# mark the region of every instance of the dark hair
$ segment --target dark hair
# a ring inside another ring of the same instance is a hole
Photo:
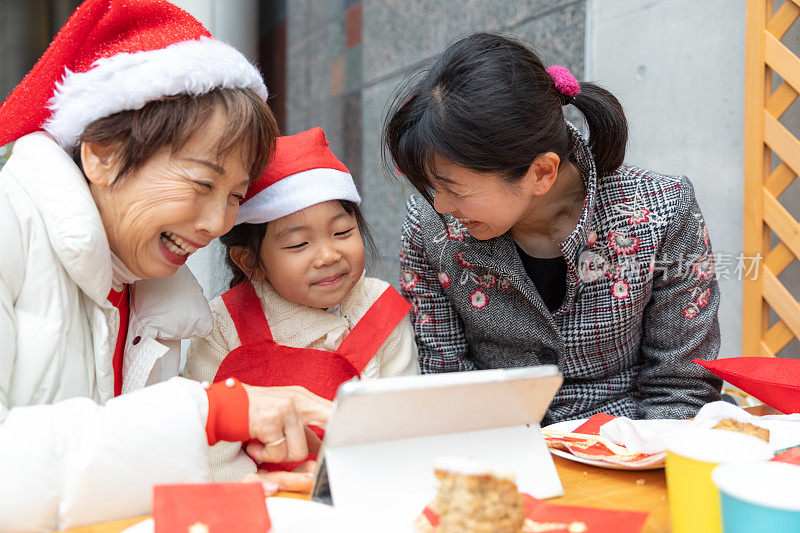
[[[431,177],[436,175],[433,160],[437,154],[457,164],[476,171],[498,173],[511,184],[521,179],[535,159],[542,153],[553,152],[564,161],[571,158],[572,140],[562,109],[562,97],[540,59],[522,43],[507,37],[477,32],[450,45],[430,68],[398,92],[384,127],[384,162],[388,150],[397,168],[425,198],[431,201]],[[612,172],[623,163],[627,138],[627,122],[619,101],[610,93],[596,84],[580,83],[581,92],[569,101],[583,113],[589,129],[589,144],[600,176]]]
[[[275,118],[268,105],[249,89],[216,89],[199,96],[183,95],[170,96],[150,102],[140,109],[119,112],[97,120],[88,125],[80,136],[80,141],[73,151],[73,158],[81,169],[80,143],[87,142],[115,145],[119,161],[119,167],[113,185],[119,183],[120,179],[140,168],[161,148],[168,147],[174,152],[178,152],[210,119],[217,108],[223,109],[226,117],[225,131],[219,136],[215,156],[221,158],[235,148],[244,147],[243,153],[251,181],[260,176],[274,150],[275,140],[279,133]]]
[[[254,224],[243,223],[236,226],[227,233],[219,238],[226,251],[225,261],[232,274],[232,279],[229,285],[230,289],[249,278],[231,258],[230,253],[232,247],[241,247],[247,250],[256,258],[260,257],[261,246],[265,236],[268,222]],[[358,204],[348,200],[338,200],[345,212],[355,218],[367,253],[367,260],[371,261],[378,257],[376,246]]]

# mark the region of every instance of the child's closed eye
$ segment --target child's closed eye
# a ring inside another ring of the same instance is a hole
[[[297,250],[302,248],[308,244],[307,242],[303,242],[298,244],[284,247],[286,249],[293,250]]]
[[[334,233],[334,235],[338,237],[347,236],[351,234],[355,228],[349,228],[349,229],[342,231]]]

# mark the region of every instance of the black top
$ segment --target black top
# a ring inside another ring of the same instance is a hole
[[[566,281],[567,265],[563,256],[552,258],[538,258],[527,255],[518,245],[517,250],[526,271],[549,310],[553,312],[561,306],[566,294]]]

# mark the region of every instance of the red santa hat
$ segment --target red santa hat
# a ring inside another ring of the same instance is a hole
[[[345,165],[332,153],[322,128],[317,127],[294,135],[277,137],[275,155],[260,178],[250,185],[244,201],[240,207],[236,223],[260,223],[272,221],[313,205],[330,200],[348,200],[359,204],[361,200],[352,177]]]
[[[70,149],[76,145],[85,127],[94,121],[121,111],[139,109],[149,102],[168,96],[180,94],[201,95],[217,88],[249,88],[265,100],[268,93],[259,72],[242,54],[229,45],[217,40],[192,16],[165,0],[86,0],[79,6],[30,72],[0,106],[0,146],[42,128],[52,135],[63,148]]]

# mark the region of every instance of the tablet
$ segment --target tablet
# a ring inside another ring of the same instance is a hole
[[[532,468],[547,470],[549,474],[537,476],[543,481],[535,497],[546,497],[561,494],[561,486],[538,426],[563,379],[556,366],[544,366],[433,374],[346,382],[338,390],[320,454],[312,497],[316,501],[352,506],[354,501],[369,497],[374,491],[396,492],[396,484],[407,484],[408,491],[418,484],[433,487],[433,474],[429,464],[437,455],[455,455],[470,456],[501,468],[514,465],[514,470]]]

